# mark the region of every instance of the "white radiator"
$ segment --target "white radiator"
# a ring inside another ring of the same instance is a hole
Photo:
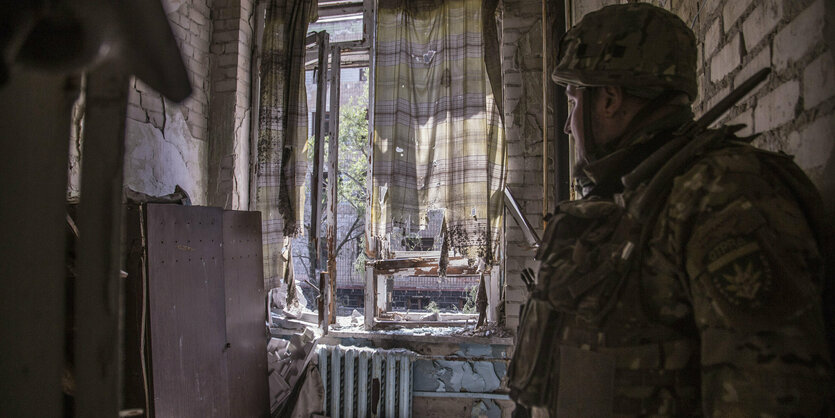
[[[411,418],[412,396],[412,370],[416,353],[406,350],[389,350],[342,346],[332,346],[318,345],[317,350],[320,371],[324,388],[324,409],[330,418],[376,417],[395,418]]]

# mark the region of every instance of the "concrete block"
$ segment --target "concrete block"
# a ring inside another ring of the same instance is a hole
[[[832,139],[835,135],[835,114],[830,114],[818,118],[797,133],[793,133],[789,137],[786,151],[795,155],[795,162],[806,171],[825,166],[831,157],[835,143]]]
[[[235,79],[228,79],[230,80],[225,80],[214,83],[213,90],[215,92],[221,93],[224,92],[236,92],[237,82]]]
[[[207,132],[206,128],[201,128],[201,127],[189,124],[189,130],[192,135],[194,139],[205,140],[207,136]],[[196,119],[200,119],[202,118],[198,118]]]
[[[526,171],[524,177],[524,182],[527,187],[533,187],[538,186],[542,184],[542,173],[535,171]]]
[[[194,56],[194,47],[189,44],[185,43],[180,47],[181,51],[181,52],[184,57],[190,57]]]
[[[747,126],[739,131],[738,131],[736,135],[741,137],[748,136],[753,134],[753,109],[748,109],[727,122],[728,125],[743,124]]]
[[[771,33],[783,17],[783,12],[782,1],[778,0],[762,0],[745,20],[742,25],[742,31],[746,49],[751,50],[760,43],[761,40]]]
[[[227,67],[237,67],[238,59],[237,54],[231,53],[226,53],[216,57],[216,62],[218,66],[222,68]]]
[[[194,2],[190,5],[192,9],[196,9],[197,13],[207,19],[210,15],[210,10],[208,6],[208,2]]]
[[[148,117],[144,110],[135,104],[129,102],[127,109],[127,118],[140,122],[147,122]]]
[[[508,171],[507,178],[506,182],[509,184],[523,184],[524,178],[524,172],[520,171]]]
[[[518,316],[506,316],[506,328],[516,330],[519,326],[520,321]],[[507,310],[514,309],[518,312],[520,304],[508,304]]]
[[[176,19],[173,20],[169,19],[170,22],[172,26],[178,26],[186,30],[190,29],[191,23],[191,22],[186,16],[178,15]]]
[[[710,78],[713,83],[717,83],[723,80],[725,76],[738,67],[741,63],[740,48],[740,36],[736,35],[710,60]]]
[[[779,70],[783,69],[791,63],[800,59],[810,50],[816,46],[823,38],[824,15],[825,15],[823,0],[817,0],[777,33],[774,39],[773,65]]]
[[[197,7],[194,5],[190,5],[188,12],[188,16],[190,20],[200,23],[207,22],[209,16],[208,13],[204,13],[201,7]]]
[[[795,116],[795,111],[800,95],[800,88],[798,80],[792,80],[783,84],[776,88],[767,95],[759,99],[754,112],[754,128],[757,133],[764,132],[780,126],[792,120]]]
[[[529,148],[525,158],[525,168],[528,170],[540,171],[540,183],[541,181],[541,173],[543,161],[541,155],[541,145],[537,145],[532,149]]]
[[[207,53],[211,44],[210,37],[205,37],[207,38],[193,39],[190,44],[198,51],[205,53]]]
[[[735,87],[740,85],[758,71],[762,69],[770,66],[771,58],[771,48],[765,48],[746,64],[737,74],[734,79],[734,85]],[[758,87],[761,88],[762,84]]]
[[[188,58],[187,65],[192,72],[202,77],[208,77],[209,73],[209,66],[204,63],[201,63],[192,58]]]
[[[704,48],[705,56],[709,57],[716,53],[719,44],[721,33],[721,19],[715,19],[707,31],[705,35],[704,42]]]
[[[240,45],[239,41],[240,40],[236,39],[235,40],[228,42],[224,43],[223,48],[224,46],[224,52],[227,53],[237,53],[239,49]]]
[[[218,19],[239,19],[241,16],[241,11],[239,7],[227,7],[219,9],[218,14]]]
[[[734,0],[725,2],[722,12],[722,18],[726,33],[748,8],[752,1],[753,0]]]
[[[184,27],[179,24],[170,25],[175,38],[175,39],[185,41],[187,42],[190,36],[189,29]]]
[[[824,52],[817,58],[808,65],[803,74],[803,93],[804,105],[806,109],[812,109],[823,101],[835,95],[835,65],[831,52]]]
[[[523,247],[515,245],[508,245],[507,252],[508,256],[515,257],[532,257],[535,255],[535,251],[526,247]]]
[[[224,30],[222,31],[215,31],[215,32],[212,38],[212,43],[227,43],[233,41],[237,43],[238,39],[239,31],[237,30]]]
[[[507,286],[505,295],[507,301],[514,302],[522,302],[526,301],[528,297],[528,293],[527,289],[523,286]]]
[[[139,106],[144,110],[148,111],[163,112],[163,107],[162,100],[159,94],[155,93],[148,92],[142,94],[140,99]]]

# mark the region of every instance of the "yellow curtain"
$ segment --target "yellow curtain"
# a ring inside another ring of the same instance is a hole
[[[370,238],[394,247],[401,245],[392,238],[392,232],[396,230],[406,236],[414,235],[428,223],[430,210],[441,209],[445,214],[446,235],[452,250],[471,259],[493,262],[502,215],[502,188],[505,178],[505,143],[503,130],[484,63],[481,0],[381,0],[378,7],[372,181]]]
[[[306,170],[307,110],[303,68],[306,31],[312,16],[315,20],[316,4],[310,0],[270,0],[267,8],[262,53],[259,121],[258,158],[256,172],[257,185],[256,209],[262,213],[262,228],[265,283],[270,287],[277,287],[286,267],[282,253],[284,237],[294,236],[302,230],[305,194],[303,190]]]

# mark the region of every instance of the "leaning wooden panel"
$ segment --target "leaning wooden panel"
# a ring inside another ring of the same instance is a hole
[[[229,417],[229,398],[227,390],[225,294],[223,275],[222,226],[222,209],[159,204],[149,204],[147,217],[149,285],[149,311],[153,408],[156,417]]]
[[[225,211],[223,215],[223,268],[225,283],[226,305],[226,327],[227,339],[230,345],[227,351],[227,368],[229,376],[229,389],[230,412],[232,417],[264,417],[269,415],[269,406],[268,374],[264,328],[266,317],[263,273],[261,229],[261,212]]]

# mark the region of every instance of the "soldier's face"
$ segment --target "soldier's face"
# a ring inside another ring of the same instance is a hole
[[[583,123],[583,102],[588,90],[571,85],[567,85],[566,92],[569,103],[569,112],[564,129],[565,133],[573,136],[575,143],[575,165],[579,166],[587,162]]]

